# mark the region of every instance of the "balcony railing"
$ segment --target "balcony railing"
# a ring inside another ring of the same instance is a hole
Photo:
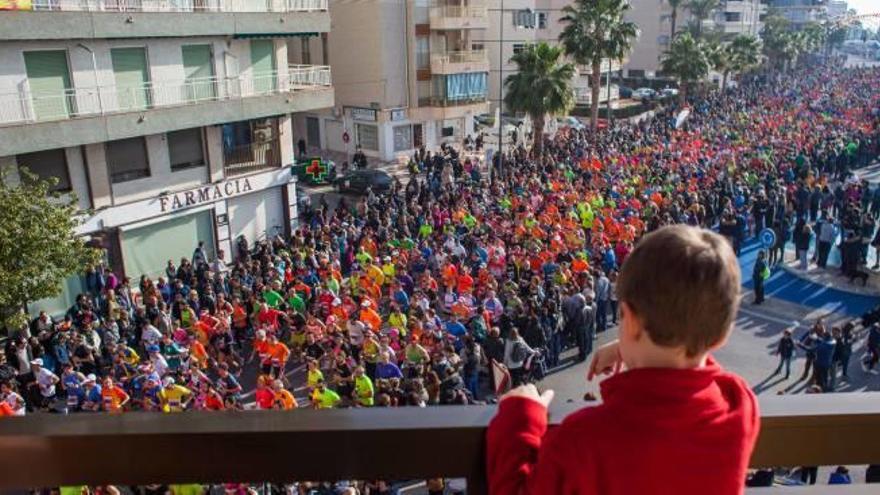
[[[488,27],[488,8],[484,5],[470,5],[466,6],[440,6],[430,8],[429,17],[431,27],[435,29],[465,29],[470,28],[483,29]]]
[[[269,141],[257,142],[224,150],[224,166],[227,176],[233,176],[246,174],[260,171],[271,168],[276,168],[281,166],[280,139],[274,139]]]
[[[490,68],[486,50],[467,50],[465,51],[451,51],[435,53],[431,55],[431,72],[435,74],[447,74],[471,72],[488,72]]]
[[[162,414],[136,413],[117,415],[36,415],[0,419],[0,458],[4,459],[0,489],[81,485],[173,483],[280,482],[308,480],[384,479],[389,480],[423,479],[442,476],[468,478],[468,495],[486,494],[484,431],[495,411],[493,406],[439,406],[426,408],[391,408]],[[750,463],[754,467],[870,464],[880,462],[880,402],[873,392],[761,397],[762,429]],[[853,488],[822,487],[824,491],[804,493],[877,493],[864,485]],[[563,404],[551,413],[551,424],[557,425],[573,405]],[[429,455],[409,449],[407,445],[429,446]],[[773,494],[774,489],[757,489],[754,493]],[[640,475],[636,465],[632,475]]]
[[[301,12],[328,11],[328,0],[33,0],[33,11],[44,11],[123,12],[174,13],[189,12]]]
[[[442,97],[428,97],[420,98],[419,101],[420,106],[445,107],[453,107],[487,102],[488,95],[484,94],[485,95],[475,95],[465,98],[449,99]]]
[[[181,81],[152,82],[142,86],[120,87],[114,85],[88,88],[74,88],[57,94],[35,93],[25,83],[18,93],[0,95],[0,125],[9,124],[61,120],[78,117],[130,112],[140,112],[156,108],[197,104],[213,101],[237,99],[329,87],[331,83],[330,66],[297,66],[290,67],[285,71],[227,78],[197,78]]]

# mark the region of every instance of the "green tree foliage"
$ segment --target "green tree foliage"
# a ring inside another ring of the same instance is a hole
[[[599,98],[601,87],[601,67],[603,59],[622,60],[629,52],[639,33],[637,25],[623,18],[631,8],[627,0],[576,0],[562,9],[563,16],[559,21],[565,25],[559,37],[566,54],[578,64],[590,66],[591,72],[591,126],[595,129],[598,123],[599,105]]]
[[[574,105],[574,98],[571,82],[576,70],[573,64],[563,62],[563,51],[561,47],[553,47],[544,42],[533,45],[528,45],[520,52],[515,54],[511,59],[517,66],[519,70],[506,78],[504,83],[507,90],[504,99],[505,106],[515,112],[527,113],[533,122],[533,149],[537,155],[541,153],[543,144],[543,132],[547,115],[558,115],[567,113]]]
[[[75,235],[75,228],[80,224],[74,197],[65,197],[52,191],[56,181],[42,180],[22,169],[20,184],[9,184],[13,181],[7,172],[0,175],[0,245],[0,325],[8,331],[19,327],[27,318],[23,311],[24,305],[43,298],[54,297],[60,294],[62,282],[68,277],[96,264],[99,259],[99,251],[86,246],[83,239]]]
[[[687,93],[693,84],[702,80],[707,76],[711,65],[707,49],[703,44],[688,33],[683,33],[674,39],[669,49],[664,54],[661,63],[663,73],[676,79],[679,84],[679,101],[681,105],[685,102]]]

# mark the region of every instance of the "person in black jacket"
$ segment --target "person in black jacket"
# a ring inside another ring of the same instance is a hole
[[[752,274],[754,291],[755,296],[753,303],[757,305],[764,303],[764,292],[765,272],[768,268],[765,260],[766,256],[766,252],[761,249],[758,253],[757,259],[754,265]]]
[[[791,362],[794,354],[795,345],[792,337],[792,333],[791,329],[784,329],[782,337],[777,345],[777,350],[773,353],[780,356],[780,362],[773,374],[776,375],[785,367],[785,379],[789,379]]]

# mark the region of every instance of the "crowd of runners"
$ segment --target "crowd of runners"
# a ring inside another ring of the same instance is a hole
[[[880,211],[880,191],[852,178],[850,171],[877,158],[880,141],[880,69],[870,68],[839,69],[836,63],[814,63],[786,75],[747,76],[738,87],[696,99],[684,124],[673,109],[637,123],[617,123],[597,133],[564,129],[548,140],[541,157],[519,148],[484,168],[449,147],[435,153],[420,151],[412,157],[415,171],[406,184],[396,182],[388,195],[341,200],[336,209],[320,203],[304,215],[292,236],[250,246],[238,243],[232,265],[208,258],[202,245],[188,258],[170,262],[162,277],[120,277],[101,267],[86,274],[88,289],[61,319],[42,315],[7,341],[0,360],[0,406],[4,415],[40,410],[69,413],[249,409],[276,409],[467,404],[491,399],[503,368],[514,384],[536,379],[559,362],[563,349],[577,346],[580,361],[590,355],[594,335],[616,323],[615,274],[642,234],[678,222],[716,228],[737,248],[767,227],[776,231],[776,244],[768,250],[768,270],[784,256],[785,242],[793,242],[804,264],[811,241],[816,240],[818,264],[825,265],[835,237],[820,224],[829,220],[843,229],[843,271],[862,271],[877,240],[874,223]]]

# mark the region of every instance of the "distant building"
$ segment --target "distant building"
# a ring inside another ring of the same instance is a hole
[[[828,10],[829,6],[827,0],[771,0],[770,6],[777,12],[790,21],[794,27],[798,27],[808,23],[817,22],[824,20],[828,17]]]
[[[331,28],[327,0],[124,2],[96,0],[36,0],[24,10],[0,13],[0,163],[9,181],[18,181],[23,167],[41,177],[56,177],[58,192],[75,194],[85,217],[78,233],[105,251],[108,264],[119,276],[162,275],[167,261],[191,256],[198,241],[203,241],[210,260],[221,250],[231,263],[235,244],[241,237],[250,244],[278,233],[290,233],[297,220],[295,181],[287,167],[294,162],[294,143],[302,136],[291,123],[300,113],[333,106],[334,98],[329,67],[289,57],[289,39],[321,42]],[[52,313],[66,310],[83,285],[79,277],[70,278],[61,297],[31,305]]]

